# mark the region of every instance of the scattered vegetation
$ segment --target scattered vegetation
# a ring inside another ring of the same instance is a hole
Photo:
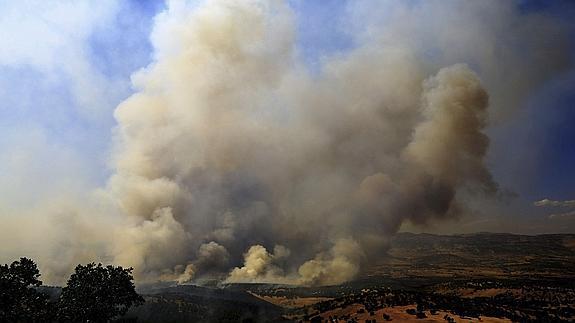
[[[435,315],[440,311],[448,312],[463,318],[495,317],[508,319],[515,322],[571,322],[575,317],[575,290],[571,284],[565,284],[558,286],[560,282],[527,282],[517,289],[518,282],[513,280],[497,280],[499,281],[469,282],[455,281],[448,284],[454,293],[438,293],[439,286],[435,285],[419,290],[396,290],[385,287],[366,289],[300,309],[294,316],[303,322],[310,322],[324,313],[333,318],[328,322],[351,322],[352,316],[332,317],[334,311],[350,308],[360,308],[354,312],[360,314],[369,313],[371,317],[378,311],[387,308],[407,306],[413,306],[406,309],[405,313],[412,315],[414,319],[424,319],[429,315]],[[472,285],[475,292],[490,289],[494,286],[498,286],[499,292],[490,296],[470,297],[456,292],[463,290],[468,291]],[[390,320],[389,315],[383,315],[383,320]],[[452,317],[446,316],[445,321],[451,321]],[[445,283],[440,287],[445,290]]]

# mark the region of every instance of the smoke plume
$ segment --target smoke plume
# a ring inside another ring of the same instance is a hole
[[[461,209],[456,195],[461,188],[479,188],[493,194],[497,189],[484,163],[489,140],[482,131],[486,125],[488,97],[476,75],[464,65],[448,66],[426,80],[406,52],[366,45],[348,58],[331,62],[321,79],[312,79],[296,61],[292,16],[283,3],[215,1],[186,14],[167,12],[159,17],[155,33],[157,60],[133,78],[139,91],[117,108],[118,144],[115,162],[117,172],[109,183],[124,213],[144,221],[130,231],[128,254],[136,259],[117,258],[123,262],[137,263],[146,272],[165,274],[171,267],[177,275],[182,263],[190,262],[187,273],[212,274],[213,269],[226,270],[227,253],[231,263],[245,262],[230,272],[227,282],[297,282],[305,284],[335,284],[353,278],[372,255],[386,247],[376,238],[394,233],[405,219],[424,224],[430,219],[457,216]],[[218,267],[211,263],[212,254],[205,252],[206,242],[218,247]],[[265,246],[276,248],[271,254]]]
[[[83,212],[87,218],[97,218],[104,213],[114,214],[112,238],[91,257],[135,267],[137,280],[174,280],[182,283],[214,278],[224,282],[269,282],[312,285],[337,284],[354,278],[386,250],[389,238],[407,221],[420,225],[459,217],[467,211],[466,199],[478,195],[495,196],[499,190],[485,162],[490,141],[485,131],[489,120],[488,107],[506,111],[525,93],[560,67],[563,57],[556,58],[563,44],[558,36],[544,54],[557,59],[529,75],[510,73],[508,78],[501,78],[501,67],[520,67],[541,59],[516,61],[515,46],[501,45],[502,58],[487,49],[496,45],[497,33],[508,32],[523,40],[533,36],[538,43],[544,35],[532,35],[529,28],[521,28],[536,18],[523,18],[505,2],[457,2],[468,21],[432,21],[435,38],[445,53],[428,60],[416,39],[428,35],[421,26],[407,26],[405,21],[416,21],[422,13],[400,5],[387,19],[386,29],[367,19],[361,31],[351,28],[358,35],[354,49],[322,59],[321,72],[309,72],[298,49],[295,18],[288,4],[279,1],[237,0],[212,0],[192,6],[178,1],[169,2],[168,8],[157,16],[151,38],[154,48],[154,62],[131,77],[136,92],[117,107],[112,164],[114,171],[105,188],[97,192],[98,204]],[[497,25],[480,34],[481,28],[474,29],[484,15],[473,16],[476,12],[497,14],[498,21],[513,23],[514,30]],[[441,1],[424,5],[438,11],[451,9]],[[539,25],[555,31],[552,24],[539,16]],[[479,42],[471,44],[468,35],[475,35]],[[362,13],[363,7],[358,5],[349,10]],[[487,93],[496,87],[493,100]]]

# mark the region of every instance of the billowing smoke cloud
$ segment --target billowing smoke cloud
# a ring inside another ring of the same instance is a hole
[[[153,38],[156,46],[156,62],[133,78],[139,91],[117,108],[118,144],[115,160],[117,171],[109,184],[125,213],[143,219],[140,227],[143,243],[137,242],[138,250],[123,249],[131,256],[145,257],[146,261],[134,260],[143,271],[160,272],[194,260],[186,272],[196,275],[209,274],[213,266],[198,266],[205,243],[210,241],[223,249],[220,254],[229,254],[232,265],[245,252],[243,265],[232,270],[227,282],[288,281],[310,284],[334,284],[353,278],[370,259],[365,256],[385,248],[385,241],[377,241],[396,231],[404,220],[424,223],[431,219],[457,216],[462,208],[457,199],[459,189],[476,187],[493,194],[497,189],[484,162],[489,140],[482,131],[486,124],[488,97],[475,74],[464,65],[454,65],[423,81],[424,74],[406,49],[368,44],[347,57],[330,61],[320,79],[313,79],[296,60],[292,17],[287,7],[281,3],[250,1],[215,1],[187,13],[168,11],[160,16]],[[272,254],[266,247],[276,246]],[[135,233],[130,239],[140,241]]]
[[[340,283],[352,279],[359,273],[361,261],[364,255],[360,245],[352,239],[342,239],[337,241],[329,252],[319,254],[313,259],[306,262],[298,268],[298,273],[300,276],[298,283],[309,285],[331,285]]]
[[[253,245],[244,255],[244,265],[233,269],[226,281],[233,283],[271,282],[276,283],[280,282],[289,283],[296,282],[291,278],[285,277],[285,274],[280,265],[282,260],[286,259],[290,253],[288,249],[280,245],[275,245],[273,254],[270,254],[262,245]]]
[[[556,58],[563,47],[562,37],[549,39],[524,27],[534,22],[559,34],[553,23],[542,17],[524,19],[506,2],[457,2],[465,21],[433,21],[435,36],[442,51],[428,57],[416,40],[425,35],[419,25],[409,29],[404,21],[415,21],[422,13],[401,4],[385,19],[393,28],[369,22],[358,32],[356,48],[324,59],[320,73],[309,72],[298,52],[295,19],[288,5],[279,1],[237,0],[212,0],[191,6],[179,1],[170,2],[167,10],[158,15],[151,38],[154,46],[154,63],[133,75],[134,94],[117,107],[113,165],[115,172],[99,195],[102,201],[87,213],[102,214],[102,209],[115,215],[113,236],[95,257],[135,267],[138,280],[176,280],[182,283],[214,278],[227,282],[270,282],[314,285],[337,284],[354,278],[386,249],[388,240],[406,220],[419,225],[460,216],[467,210],[466,200],[478,195],[495,196],[499,190],[485,162],[489,141],[485,132],[488,122],[488,107],[506,111],[525,93],[561,67],[563,57],[526,75],[517,71],[502,76],[500,67],[526,67],[544,57]],[[501,32],[513,39],[536,39],[535,48],[545,39],[545,50],[532,59],[516,60],[519,45],[497,43]],[[496,12],[498,25],[481,33],[484,16],[477,13]],[[449,7],[442,1],[424,5],[438,12]],[[491,100],[486,89],[497,88]],[[349,9],[361,13],[365,4]],[[479,37],[480,43],[469,41],[468,36]],[[507,21],[515,28],[500,26]]]

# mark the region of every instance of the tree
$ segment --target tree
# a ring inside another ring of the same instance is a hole
[[[59,319],[63,321],[78,322],[106,322],[113,318],[124,315],[131,306],[143,304],[144,299],[135,292],[135,288],[133,283],[132,268],[125,269],[120,266],[116,267],[109,265],[105,267],[100,264],[91,263],[84,266],[78,265],[68,281],[67,286],[63,288],[59,303]]]
[[[9,266],[6,264],[0,266],[0,322],[23,322],[44,321],[47,319],[48,305],[48,296],[35,290],[43,283],[39,279],[40,275],[39,271],[35,263],[31,259],[21,257],[19,261],[15,261]]]

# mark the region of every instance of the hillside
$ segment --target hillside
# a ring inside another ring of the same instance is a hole
[[[500,233],[483,233],[447,236],[443,235],[400,233],[393,238],[387,255],[376,261],[377,265],[368,268],[365,274],[369,276],[377,276],[381,275],[395,277],[423,276],[436,277],[514,277],[536,276],[541,278],[562,277],[575,277],[575,235],[564,234],[542,235],[531,236]]]
[[[575,317],[575,235],[543,235],[533,236],[484,233],[448,236],[425,234],[401,233],[392,238],[388,252],[379,259],[371,261],[377,264],[370,267],[356,280],[336,286],[304,287],[263,284],[236,284],[217,287],[181,286],[166,284],[139,287],[139,292],[145,296],[146,304],[130,311],[125,318],[144,322],[246,322],[317,321],[344,322],[383,322],[387,319],[404,320],[419,320],[423,322],[468,321],[498,322],[521,321],[569,321]]]

